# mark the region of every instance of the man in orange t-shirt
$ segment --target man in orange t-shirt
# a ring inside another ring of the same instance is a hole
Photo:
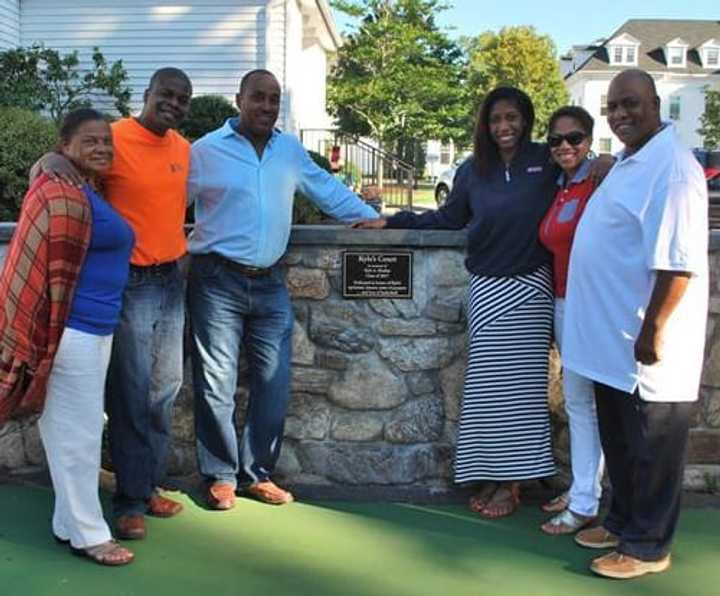
[[[112,460],[117,480],[117,489],[114,499],[117,536],[126,539],[140,539],[146,536],[145,513],[167,518],[180,512],[183,505],[159,494],[156,487],[164,475],[170,435],[170,414],[182,382],[182,338],[184,323],[184,281],[177,263],[187,250],[183,226],[186,206],[186,191],[191,145],[174,130],[188,114],[192,90],[191,81],[183,71],[175,68],[164,68],[155,72],[145,93],[143,110],[138,117],[121,119],[112,124],[115,157],[110,171],[105,178],[105,197],[132,227],[136,238],[119,324],[115,332],[112,355],[108,373],[106,402]],[[52,154],[40,160],[39,166],[49,174],[77,180],[77,174],[62,157]]]

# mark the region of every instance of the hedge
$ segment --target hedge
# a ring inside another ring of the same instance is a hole
[[[21,204],[28,187],[28,171],[38,158],[56,145],[57,133],[54,122],[34,112],[14,107],[2,107],[0,111],[0,221],[16,221],[19,214]]]

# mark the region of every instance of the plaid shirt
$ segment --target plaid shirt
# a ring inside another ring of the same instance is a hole
[[[35,180],[24,199],[19,220],[0,275],[0,426],[8,419],[41,412],[44,405],[47,382],[70,309],[77,281],[90,241],[92,216],[89,201],[82,191],[63,182],[56,182],[43,175]]]

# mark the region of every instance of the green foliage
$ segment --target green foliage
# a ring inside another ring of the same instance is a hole
[[[57,136],[54,123],[34,112],[19,108],[0,107],[0,167],[0,221],[16,221],[23,197],[28,187],[28,171],[38,158],[55,145]]]
[[[88,71],[80,70],[77,50],[63,56],[55,50],[46,48],[42,45],[34,45],[28,48],[11,49],[0,53],[0,106],[13,106],[35,111],[46,110],[55,122],[59,122],[65,113],[77,108],[90,106],[97,95],[103,93],[113,99],[115,109],[122,115],[129,115],[130,88],[125,85],[128,75],[120,60],[108,65],[103,55],[96,46],[92,56],[93,67]]]
[[[536,111],[535,138],[545,137],[549,117],[555,109],[567,104],[569,97],[558,66],[555,46],[550,37],[538,34],[533,27],[524,26],[502,28],[499,33],[485,32],[474,38],[464,40],[463,43],[470,56],[469,71],[470,87],[475,95],[473,100],[477,108],[486,96],[494,87],[505,85],[515,86],[526,92],[532,99]]]
[[[310,200],[301,193],[297,192],[294,199],[293,214],[292,220],[294,224],[317,224],[328,219]],[[331,173],[331,165],[328,159],[320,154],[313,151],[308,151],[309,155],[318,166]]]
[[[715,150],[720,148],[720,90],[712,90],[706,87],[705,90],[705,109],[700,118],[701,127],[696,131],[703,136],[703,145],[705,149]]]
[[[345,44],[340,48],[328,82],[328,107],[337,118],[341,130],[351,134],[372,136],[386,146],[399,139],[420,139],[435,138],[466,143],[470,136],[467,117],[470,106],[464,76],[464,57],[462,51],[436,24],[435,15],[447,7],[438,0],[336,0],[334,7],[360,19],[358,27],[347,36]]]
[[[223,96],[215,95],[207,95],[192,98],[190,106],[190,114],[180,127],[180,131],[188,140],[193,141],[201,137],[209,132],[218,128],[223,125],[227,118],[233,117],[238,115],[238,111],[232,103]]]

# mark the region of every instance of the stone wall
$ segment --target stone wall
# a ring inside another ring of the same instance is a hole
[[[454,439],[461,397],[466,347],[465,299],[468,276],[463,264],[465,238],[462,232],[430,231],[354,231],[332,226],[301,226],[294,229],[289,250],[283,261],[295,311],[293,353],[292,399],[286,425],[284,446],[277,474],[288,483],[327,486],[373,485],[441,490],[449,489]],[[720,329],[716,330],[716,320],[720,313],[720,252],[713,247],[711,258],[713,273],[706,365],[686,476],[686,486],[698,489],[713,488],[720,480]],[[413,251],[413,299],[345,300],[341,294],[341,260],[343,250],[397,250],[409,248]],[[0,470],[22,472],[45,465],[35,424],[13,422],[0,429]],[[186,360],[186,381],[176,406],[174,420],[174,443],[169,473],[182,476],[196,472],[189,364]],[[562,407],[558,359],[551,355],[550,398],[556,453],[564,477],[568,464],[566,419]],[[240,429],[247,400],[245,364],[241,363],[240,385],[237,394],[237,424]],[[2,255],[3,231],[0,227],[0,259]]]

